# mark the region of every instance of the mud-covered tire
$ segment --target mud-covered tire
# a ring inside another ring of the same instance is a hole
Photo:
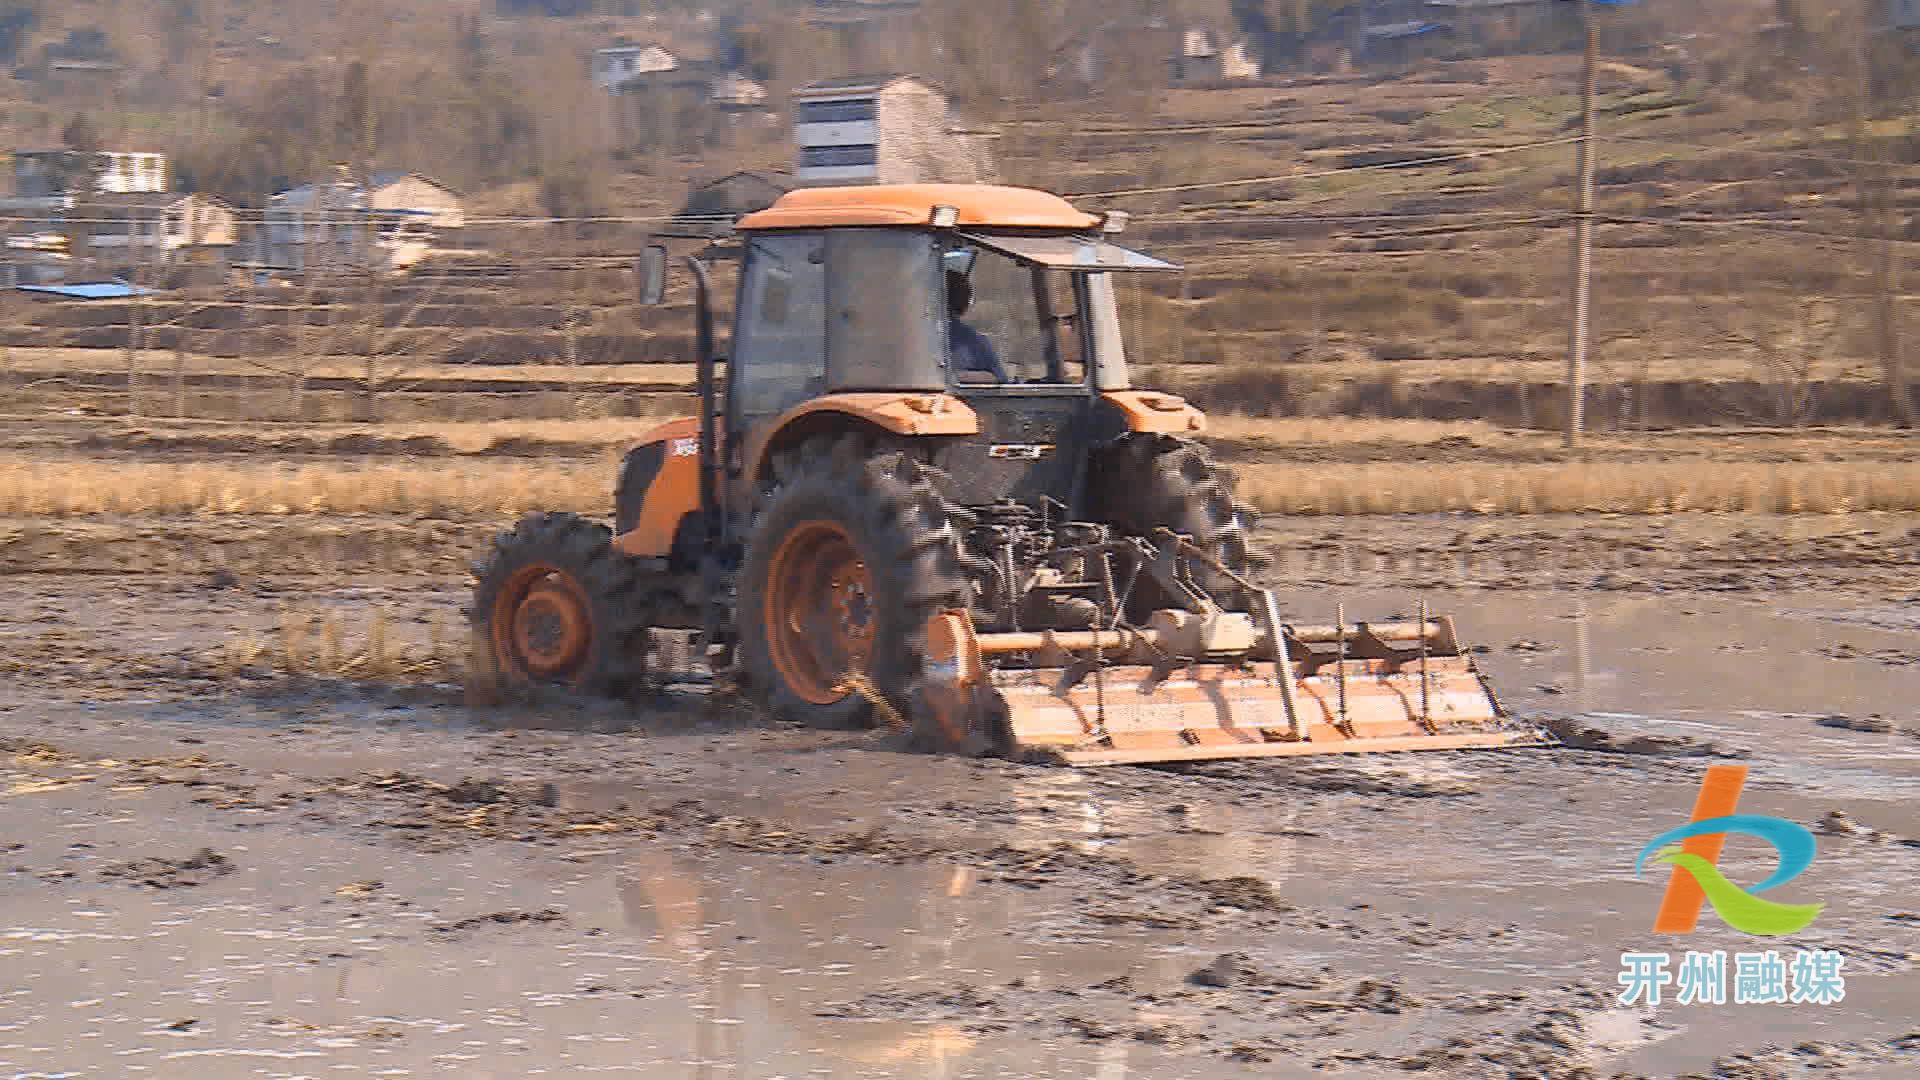
[[[1147,536],[1161,526],[1186,535],[1232,572],[1249,579],[1271,564],[1271,557],[1251,544],[1250,535],[1259,517],[1255,510],[1234,500],[1236,479],[1232,472],[1214,463],[1203,444],[1174,436],[1133,434],[1098,452],[1089,471],[1090,502],[1096,518],[1131,536]],[[1244,610],[1248,600],[1237,587],[1217,573],[1201,570],[1195,576],[1225,607]],[[1143,578],[1136,588],[1135,616],[1171,603],[1154,582]]]
[[[612,547],[610,529],[570,513],[536,512],[498,536],[486,558],[473,566],[476,584],[470,616],[476,648],[490,662],[492,677],[507,685],[562,685],[593,694],[623,698],[645,687],[646,665],[648,572]]]
[[[870,696],[844,689],[848,667],[864,676],[869,688],[903,716],[911,713],[913,687],[923,671],[926,623],[936,612],[965,605],[965,584],[959,568],[960,535],[925,466],[905,449],[874,444],[859,434],[815,439],[775,460],[770,488],[761,496],[737,581],[739,662],[745,688],[781,719],[821,728],[870,726],[878,717]],[[813,578],[834,578],[817,588]]]

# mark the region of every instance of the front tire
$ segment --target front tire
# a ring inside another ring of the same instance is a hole
[[[477,583],[470,618],[478,649],[483,649],[497,679],[509,685],[563,685],[589,693],[620,697],[636,692],[644,685],[648,621],[643,574],[630,559],[613,549],[610,529],[568,513],[533,513],[497,538],[488,558],[475,568]]]
[[[742,665],[749,685],[778,718],[820,728],[864,727],[875,721],[875,696],[899,713],[908,712],[912,687],[922,671],[927,621],[937,612],[965,605],[964,581],[958,570],[959,537],[927,468],[902,449],[874,449],[859,435],[813,440],[779,462],[773,488],[763,496],[740,570],[738,619]]]

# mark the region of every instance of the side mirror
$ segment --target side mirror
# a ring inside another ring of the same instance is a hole
[[[665,295],[668,261],[668,251],[664,246],[656,244],[647,246],[636,261],[639,301],[642,305],[653,306],[661,304]]]

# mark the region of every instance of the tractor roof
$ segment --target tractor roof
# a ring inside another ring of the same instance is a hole
[[[798,189],[781,196],[771,207],[740,219],[737,228],[748,230],[833,227],[838,226],[924,226],[930,224],[934,208],[947,205],[958,211],[957,226],[1081,230],[1094,229],[1101,219],[1077,209],[1061,197],[1035,189],[988,185],[948,184],[913,184],[909,185],[874,185]]]

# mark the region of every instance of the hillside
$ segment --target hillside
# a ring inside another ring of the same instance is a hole
[[[1470,415],[1549,423],[1565,348],[1578,57],[1561,49],[1569,23],[1542,23],[1533,36],[1458,34],[1429,54],[1359,64],[1313,44],[1336,40],[1341,10],[1308,5],[1277,21],[1275,4],[926,4],[371,2],[304,4],[207,0],[0,4],[17,65],[3,132],[16,146],[52,144],[82,114],[108,145],[167,150],[182,187],[215,191],[243,208],[336,162],[420,170],[456,185],[479,215],[656,217],[677,207],[691,183],[742,168],[782,168],[792,160],[782,92],[798,82],[887,63],[924,72],[950,89],[965,119],[992,131],[1001,179],[1051,188],[1134,214],[1133,240],[1183,262],[1188,271],[1126,294],[1136,362],[1206,401],[1255,411]],[[1882,415],[1873,386],[1901,349],[1908,313],[1916,143],[1906,104],[1913,63],[1885,34],[1866,39],[1860,13],[1719,0],[1605,14],[1602,29],[1594,377],[1609,424],[1731,418],[1788,423]],[[545,258],[583,269],[566,308],[525,292],[526,274],[495,275],[451,305],[435,291],[320,305],[299,320],[335,328],[393,324],[384,341],[432,350],[408,362],[552,362],[591,337],[590,358],[683,363],[684,333],[657,335],[626,312],[627,287],[570,258],[627,256],[644,240],[645,228],[551,226],[471,235],[482,262]],[[730,66],[765,79],[773,113],[717,138],[687,123],[642,138],[586,76],[593,49],[614,41],[657,42],[689,62]],[[1057,62],[1099,29],[1157,13],[1251,41],[1267,55],[1266,76],[1250,84],[1175,88],[1132,71],[1072,89]],[[239,322],[191,312],[145,320],[165,345],[215,357],[290,339],[256,296],[205,295],[193,304],[256,312]],[[115,348],[129,333],[124,317],[9,306],[7,341],[24,346]],[[55,91],[43,68],[88,47],[124,69],[110,92]],[[478,325],[458,303],[527,306]],[[368,339],[340,330],[320,354],[348,355]],[[397,303],[420,306],[399,316],[366,314]]]

